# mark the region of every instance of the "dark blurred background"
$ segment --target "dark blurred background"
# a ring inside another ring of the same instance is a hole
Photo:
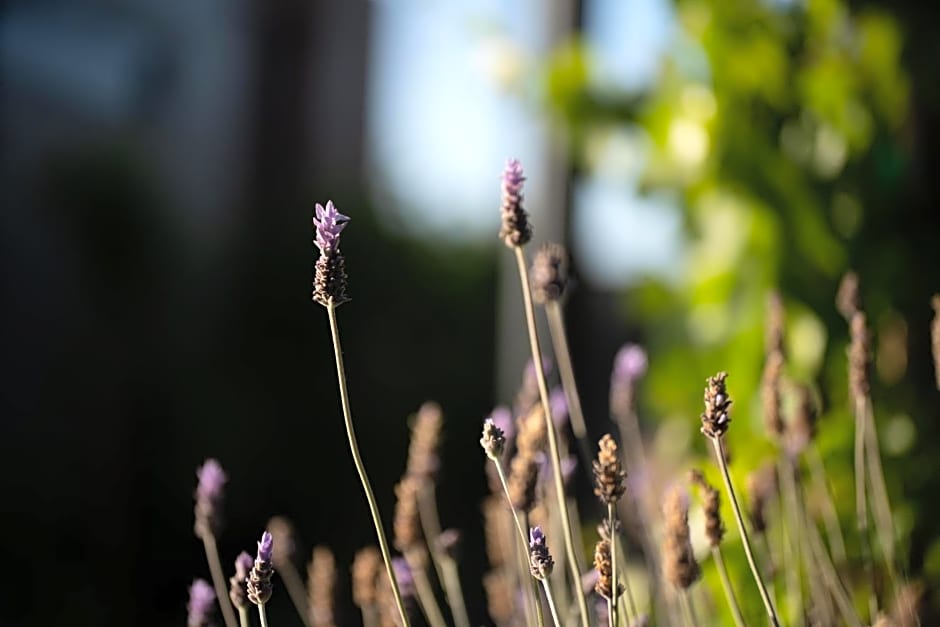
[[[354,551],[375,538],[345,442],[325,310],[310,301],[313,204],[331,199],[353,220],[343,237],[352,301],[338,310],[362,451],[388,521],[407,446],[409,416],[428,398],[442,403],[446,423],[439,494],[443,523],[465,531],[465,583],[474,620],[486,621],[479,575],[483,567],[478,502],[485,490],[478,424],[496,403],[510,401],[527,354],[511,257],[498,241],[498,176],[508,155],[523,159],[537,240],[560,239],[571,249],[576,284],[567,309],[574,359],[593,436],[607,429],[606,390],[612,356],[625,339],[644,341],[652,358],[641,406],[647,429],[677,435],[683,455],[702,456],[705,447],[694,436],[703,378],[721,367],[731,372],[740,428],[730,436],[743,466],[770,449],[745,445],[761,431],[758,398],[766,291],[780,287],[789,311],[790,376],[815,383],[827,404],[819,443],[834,476],[845,529],[851,529],[851,426],[845,397],[844,326],[832,303],[840,275],[858,269],[878,344],[875,394],[888,478],[911,573],[933,589],[940,580],[940,530],[935,502],[940,476],[940,413],[929,350],[930,295],[940,290],[938,10],[932,3],[763,0],[585,0],[554,3],[426,0],[347,2],[204,0],[197,2],[16,1],[0,4],[0,353],[4,380],[0,397],[0,537],[6,564],[0,625],[180,625],[185,619],[186,588],[194,576],[209,576],[191,521],[196,467],[208,456],[218,457],[230,475],[221,550],[224,562],[253,543],[271,514],[285,514],[297,524],[302,554],[317,542],[334,547],[343,580]],[[272,624],[294,624],[284,596],[271,602]]]

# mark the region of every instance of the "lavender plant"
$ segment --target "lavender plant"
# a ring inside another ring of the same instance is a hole
[[[194,532],[203,543],[215,590],[226,627],[237,627],[233,608],[226,594],[225,580],[218,551],[216,537],[222,527],[222,505],[224,498],[224,487],[229,478],[217,460],[210,458],[197,471],[198,480],[195,495],[194,513],[195,517]]]

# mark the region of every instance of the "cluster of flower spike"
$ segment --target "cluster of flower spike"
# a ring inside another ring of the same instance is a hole
[[[337,306],[349,300],[346,294],[346,276],[344,259],[339,249],[340,235],[350,218],[340,213],[329,200],[325,207],[317,204],[315,208],[316,215],[313,220],[316,231],[315,243],[321,252],[315,266],[315,277],[313,283],[313,300],[324,306]]]

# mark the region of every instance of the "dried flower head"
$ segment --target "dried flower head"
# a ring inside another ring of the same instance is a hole
[[[502,175],[502,199],[501,210],[502,224],[499,236],[509,248],[525,245],[531,238],[532,232],[527,213],[522,207],[523,195],[522,191],[525,178],[521,164],[517,159],[509,159]]]
[[[331,550],[324,546],[317,546],[313,548],[311,560],[308,564],[307,592],[311,627],[332,627],[336,624],[335,617],[335,592],[336,576],[335,559]]]
[[[198,483],[195,493],[195,504],[194,511],[195,517],[194,532],[199,539],[218,534],[221,526],[221,508],[224,495],[224,486],[228,478],[222,467],[216,459],[209,458],[197,470]]]
[[[517,428],[518,432],[516,440],[516,452],[510,463],[508,482],[507,480],[510,501],[515,508],[527,512],[531,510],[535,503],[536,491],[542,450],[547,433],[543,411],[540,405],[536,405],[530,412],[519,419]]]
[[[230,587],[229,596],[234,606],[239,609],[247,607],[247,579],[253,564],[253,560],[249,554],[243,551],[237,557],[235,561],[235,574],[229,579]]]
[[[531,283],[533,299],[538,303],[543,304],[559,300],[563,296],[568,280],[568,255],[563,246],[555,243],[544,243],[534,255],[531,273]]]
[[[817,410],[813,395],[809,387],[805,385],[797,385],[796,390],[797,401],[788,431],[788,451],[790,455],[797,456],[801,454],[815,437],[817,422]]]
[[[484,499],[481,507],[483,515],[485,544],[488,561],[492,568],[497,569],[509,563],[513,552],[511,519],[504,499],[497,494],[492,494]]]
[[[599,442],[599,449],[597,458],[593,463],[593,469],[595,481],[594,493],[606,504],[616,504],[624,492],[624,481],[626,474],[622,469],[617,443],[610,434],[605,434]]]
[[[595,544],[594,567],[598,575],[595,590],[599,595],[607,599],[614,601],[621,595],[624,589],[622,585],[618,583],[616,592],[613,589],[613,574],[610,542],[606,539],[602,539]]]
[[[293,525],[287,517],[279,516],[275,516],[269,520],[266,527],[273,539],[273,548],[272,561],[275,568],[282,569],[289,563],[293,555],[295,549],[294,530]]]
[[[530,570],[533,577],[542,580],[547,578],[552,572],[554,565],[553,559],[547,547],[545,536],[540,527],[537,526],[530,529],[529,552]]]
[[[514,402],[514,411],[517,416],[528,414],[533,408],[540,404],[540,395],[535,365],[533,361],[529,358],[523,371],[522,381]],[[543,357],[542,362],[543,372],[547,378],[553,369],[553,363],[549,358]]]
[[[711,546],[719,546],[724,535],[725,531],[720,512],[720,492],[706,480],[704,475],[699,469],[693,469],[690,473],[690,481],[701,489],[702,502],[705,519],[705,534]]]
[[[931,332],[932,350],[935,372],[935,377],[938,390],[940,390],[940,294],[935,294],[932,298],[932,306],[934,310],[934,317],[931,324]]]
[[[766,336],[765,341],[766,353],[769,354],[775,351],[784,352],[785,309],[783,303],[780,293],[774,290],[769,294],[767,302]]]
[[[849,271],[843,277],[838,288],[836,299],[836,308],[846,321],[850,321],[854,314],[861,310],[861,305],[859,281],[858,275],[853,271]]]
[[[413,548],[421,543],[422,536],[419,512],[419,500],[421,488],[420,480],[412,475],[405,475],[395,487],[396,501],[393,524],[394,542],[395,547],[403,552]]]
[[[514,613],[514,602],[513,593],[515,586],[505,570],[495,570],[487,573],[483,576],[483,584],[487,601],[487,611],[496,625],[505,625],[511,623]]]
[[[681,589],[688,589],[700,577],[700,570],[692,549],[688,521],[688,496],[680,486],[674,486],[666,495],[663,510],[664,514],[663,569],[666,580]]]
[[[313,284],[313,300],[324,306],[337,306],[349,300],[346,294],[346,278],[344,258],[339,249],[340,235],[350,218],[338,212],[332,202],[328,201],[326,207],[316,204],[314,222],[316,236],[314,242],[321,252],[315,266],[315,276]]]
[[[262,605],[270,599],[273,589],[271,580],[274,570],[272,562],[273,558],[273,536],[266,530],[258,544],[257,554],[247,582],[247,596],[254,605]]]
[[[406,473],[414,476],[423,481],[432,481],[435,477],[440,465],[438,450],[443,417],[440,405],[431,400],[422,404],[414,418],[411,428],[411,437],[407,461]]]
[[[210,623],[214,611],[216,596],[213,587],[206,581],[202,579],[195,579],[189,589],[189,600],[187,606],[188,613],[187,624],[188,627],[207,627]]]
[[[870,380],[869,376],[871,361],[870,341],[867,328],[865,312],[857,311],[850,319],[850,343],[847,351],[849,367],[849,386],[853,398],[861,398],[868,395],[870,390]]]
[[[367,608],[373,606],[376,602],[376,586],[382,563],[381,554],[377,548],[369,546],[360,550],[355,554],[351,570],[352,588],[352,594],[355,605],[360,608]]]
[[[781,399],[780,384],[784,362],[783,353],[777,350],[773,350],[767,356],[762,376],[761,393],[765,428],[771,440],[779,441],[785,431],[785,426],[781,413]]]
[[[484,422],[482,435],[480,443],[487,456],[494,461],[499,462],[504,451],[506,440],[505,436],[502,430],[498,428],[491,418],[487,418]]]
[[[708,378],[704,396],[705,410],[701,417],[702,424],[701,432],[709,438],[720,438],[727,430],[731,421],[729,414],[729,409],[732,402],[727,393],[726,384],[727,373],[719,372],[714,376]]]
[[[761,534],[767,530],[767,522],[766,509],[771,500],[777,492],[778,481],[777,480],[776,467],[775,463],[767,463],[756,471],[748,475],[746,482],[746,490],[749,502],[748,513],[752,527],[756,533]]]

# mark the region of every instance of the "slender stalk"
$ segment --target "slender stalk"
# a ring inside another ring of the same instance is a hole
[[[712,546],[711,550],[714,562],[718,571],[722,586],[724,592],[735,623],[736,627],[745,627],[745,623],[729,577],[727,572],[719,546]]]
[[[378,627],[377,611],[374,605],[370,606],[365,606],[361,607],[361,612],[363,627]]]
[[[896,566],[895,547],[896,536],[891,511],[891,507],[881,462],[880,449],[871,400],[867,397],[862,405],[865,413],[865,449],[869,480],[872,492],[872,507],[877,534],[879,538],[884,559],[893,586],[897,591],[898,577]]]
[[[288,562],[285,564],[280,564],[279,573],[291,600],[304,625],[310,627],[309,614],[307,607],[306,591],[300,576],[292,562]]]
[[[608,503],[608,527],[610,534],[611,576],[611,589],[612,599],[608,598],[608,617],[609,627],[614,627],[618,625],[617,620],[617,613],[618,603],[616,602],[619,590],[618,585],[616,533],[614,510],[613,503]]]
[[[618,588],[618,557],[622,551],[617,550],[614,529],[616,510],[612,502],[608,507],[609,529],[611,529],[611,549],[612,571],[612,588],[615,592]],[[624,567],[623,583],[627,604],[629,610],[626,614],[626,621],[628,625],[639,617],[637,607],[625,568]],[[619,604],[615,604],[615,611],[619,611]]]
[[[823,582],[829,589],[836,602],[845,624],[855,627],[862,627],[862,623],[854,609],[851,601],[836,571],[828,557],[823,543],[816,526],[807,520],[807,532],[811,554],[815,559],[820,572],[823,578]]]
[[[525,313],[533,362],[536,374],[545,419],[558,505],[561,515],[568,564],[581,616],[582,627],[589,627],[589,617],[586,599],[581,584],[581,570],[572,533],[566,499],[556,432],[552,419],[548,390],[543,368],[541,350],[539,345],[527,266],[523,250],[519,245],[514,247],[523,295]]]
[[[864,400],[856,397],[855,404],[854,472],[856,500],[856,520],[864,567],[871,585],[868,602],[869,606],[869,615],[872,620],[877,616],[878,608],[878,603],[875,591],[877,587],[871,552],[871,542],[869,530],[866,484],[865,446],[866,415],[864,409]]]
[[[680,599],[680,604],[682,605],[685,615],[687,623],[690,627],[698,627],[698,622],[691,595],[691,591],[688,589],[678,591]]]
[[[203,534],[203,542],[207,560],[210,570],[216,594],[226,627],[236,627],[236,620],[233,606],[230,599],[218,552],[216,540],[213,534],[208,532]]]
[[[442,556],[440,563],[443,574],[443,584],[445,589],[448,602],[452,611],[455,627],[470,627],[470,622],[455,560],[448,556]]]
[[[416,595],[419,605],[427,620],[430,627],[446,627],[446,622],[436,599],[425,569],[424,556],[412,551],[407,551],[405,555],[414,579]]]
[[[418,493],[418,515],[424,537],[426,539],[432,563],[439,581],[443,581],[443,572],[441,566],[441,557],[440,552],[437,548],[437,540],[441,533],[441,527],[436,502],[434,485],[433,481],[424,481]]]
[[[846,549],[837,513],[832,496],[829,489],[825,467],[818,450],[811,442],[806,454],[812,482],[816,487],[817,491],[822,493],[822,515],[826,529],[826,533],[833,556],[834,561],[841,566],[846,560]]]
[[[386,570],[392,589],[403,627],[410,627],[410,622],[401,595],[398,582],[392,567],[392,562],[387,540],[382,525],[377,503],[363,463],[359,451],[350,409],[342,351],[335,311],[335,305],[331,297],[327,309],[331,331],[341,400],[347,436],[352,456],[367,499],[372,519],[377,535]],[[264,617],[263,607],[261,613]]]
[[[790,567],[786,569],[787,589],[787,597],[789,604],[790,616],[793,621],[802,614],[804,607],[801,573],[803,567],[801,559],[801,523],[799,514],[800,504],[797,498],[794,474],[794,468],[788,457],[784,455],[778,465],[778,473],[780,477],[783,507],[782,512],[782,519],[788,545],[784,555],[789,557],[791,561]]]
[[[250,627],[250,618],[249,611],[247,607],[241,607],[238,609],[239,613],[239,617],[240,627]]]
[[[501,461],[493,460],[510,509],[521,544],[520,547],[524,555],[528,556],[528,538],[516,510],[512,505],[507,482]],[[534,591],[535,608],[538,624],[541,626],[543,622],[541,606],[538,596],[538,590],[537,583],[534,583],[533,591]],[[522,575],[524,579],[529,577],[528,571],[523,569]],[[526,559],[526,567],[528,564],[528,559]]]
[[[779,620],[755,561],[741,512],[732,484],[725,457],[724,447],[720,438],[711,438],[715,451],[718,464],[721,470],[723,479],[732,507],[734,515],[748,562],[769,618],[774,627],[779,627]]]
[[[261,627],[268,627],[265,605],[266,604],[262,603],[258,605],[259,616],[260,618]]]
[[[587,439],[587,430],[573,368],[561,306],[558,301],[549,301],[545,306],[551,339],[560,377],[567,402],[570,421],[576,440],[581,463],[584,468],[591,468],[591,456]]]
[[[549,606],[553,621],[555,627],[561,627],[561,624],[552,593],[550,584],[548,579],[542,579],[541,581]]]

